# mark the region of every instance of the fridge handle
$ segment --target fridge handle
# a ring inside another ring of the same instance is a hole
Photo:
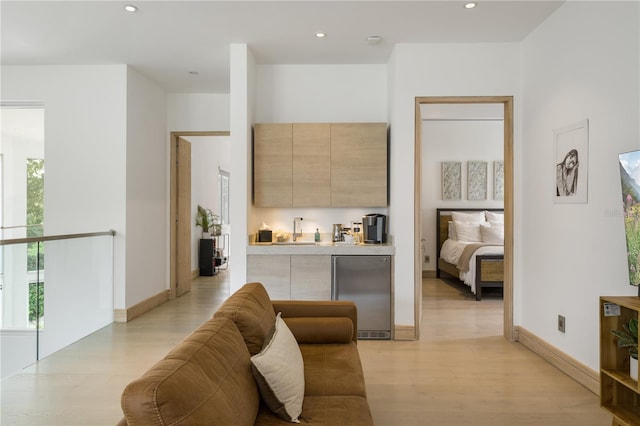
[[[336,265],[337,259],[335,256],[332,256],[332,263],[331,292],[331,300],[338,300],[337,287],[337,269]]]

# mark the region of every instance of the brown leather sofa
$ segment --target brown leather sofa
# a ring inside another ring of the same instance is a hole
[[[226,300],[215,314],[140,378],[130,383],[123,392],[121,400],[124,417],[118,425],[277,425],[290,424],[276,416],[262,401],[252,372],[250,356],[259,353],[279,311],[298,343],[304,362],[305,389],[300,423],[316,425],[372,425],[373,421],[366,397],[364,377],[357,347],[357,312],[354,303],[343,301],[271,301],[264,287],[259,282],[245,285]]]

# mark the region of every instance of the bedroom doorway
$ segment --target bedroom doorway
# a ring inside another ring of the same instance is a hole
[[[415,97],[415,168],[414,178],[415,190],[414,221],[415,237],[414,242],[415,276],[415,295],[416,335],[420,337],[420,329],[422,309],[422,246],[421,242],[422,224],[422,198],[421,194],[422,182],[422,116],[421,105],[436,104],[502,104],[504,124],[503,130],[504,136],[503,158],[504,166],[504,197],[503,206],[505,216],[504,243],[503,328],[503,336],[510,341],[515,341],[513,321],[513,96],[498,96],[480,97],[473,96],[471,97]]]

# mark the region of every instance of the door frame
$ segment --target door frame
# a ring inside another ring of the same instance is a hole
[[[179,137],[200,136],[230,136],[230,131],[174,131],[170,133],[170,160],[169,167],[170,171],[169,226],[170,239],[169,254],[169,262],[170,266],[169,277],[170,282],[169,295],[170,299],[175,299],[177,291],[177,284],[176,286],[177,276],[176,263],[177,255],[180,249],[177,245],[176,231],[177,219],[177,179],[176,148],[177,141]],[[181,249],[191,250],[191,246]]]
[[[422,221],[421,190],[422,176],[421,163],[422,121],[420,109],[421,104],[479,104],[483,103],[504,104],[504,148],[503,152],[504,170],[504,212],[505,216],[504,233],[504,279],[503,336],[510,341],[515,341],[513,318],[513,241],[514,209],[513,194],[514,189],[513,174],[514,167],[513,160],[513,96],[446,96],[442,97],[415,97],[415,104],[414,193],[414,249],[415,283],[414,289],[416,337],[419,338],[422,313],[422,282],[421,239]]]

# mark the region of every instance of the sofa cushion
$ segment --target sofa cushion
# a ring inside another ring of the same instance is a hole
[[[304,394],[304,367],[302,357],[297,342],[278,312],[275,320],[274,331],[270,339],[268,338],[261,352],[251,357],[254,372],[260,393],[268,407],[282,419],[298,423],[298,418],[302,410]]]
[[[352,395],[366,397],[364,376],[356,344],[351,342],[346,344],[303,344],[299,345],[303,358],[305,370],[305,396]]]
[[[250,357],[242,337],[232,321],[224,318],[216,318],[206,322],[177,346],[163,359],[157,363],[140,378],[130,383],[122,393],[121,402],[126,422],[130,425],[165,425],[169,424],[174,425],[250,425],[254,424],[260,403],[258,391],[251,369]]]
[[[342,317],[294,317],[292,318],[284,318],[284,320],[296,339],[297,343],[348,343],[352,341],[353,331],[353,324],[350,318]]]
[[[303,410],[300,417],[302,424],[306,424],[340,426],[373,426],[373,421],[368,403],[365,397],[357,396],[306,396],[304,402]],[[256,426],[281,426],[290,424],[279,418],[264,406],[262,405],[255,422]]]
[[[275,323],[275,313],[268,294],[262,283],[248,283],[230,296],[214,314],[214,318],[224,317],[232,319],[243,337],[250,354],[254,355],[260,352],[263,346],[265,338]]]

